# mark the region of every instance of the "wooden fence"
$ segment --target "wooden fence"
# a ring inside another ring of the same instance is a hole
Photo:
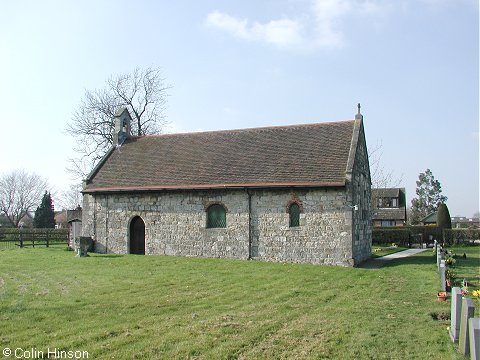
[[[44,246],[48,247],[52,245],[64,244],[68,244],[68,229],[47,229],[25,228],[18,229],[14,228],[0,228],[0,249],[6,249],[18,247],[22,248],[25,247],[33,247]]]

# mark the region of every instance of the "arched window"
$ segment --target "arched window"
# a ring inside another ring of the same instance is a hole
[[[207,228],[225,228],[226,226],[226,211],[224,207],[219,204],[215,204],[208,207],[207,212]]]
[[[300,208],[298,204],[296,203],[292,203],[289,208],[289,226],[292,227],[296,227],[300,226]]]

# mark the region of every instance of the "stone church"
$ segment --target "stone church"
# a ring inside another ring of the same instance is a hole
[[[103,253],[190,256],[355,266],[369,258],[371,253],[371,181],[362,115],[359,110],[354,120],[298,125],[134,137],[130,133],[131,118],[126,108],[119,111],[115,118],[114,145],[85,180],[83,192],[83,235],[92,237],[95,242],[95,251]]]

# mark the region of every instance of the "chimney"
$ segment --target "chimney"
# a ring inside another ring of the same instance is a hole
[[[118,110],[114,117],[115,126],[113,136],[113,146],[121,146],[126,139],[130,136],[130,127],[131,117],[127,109],[123,107]]]

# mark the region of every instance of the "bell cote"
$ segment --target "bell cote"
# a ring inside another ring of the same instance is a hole
[[[121,146],[126,139],[130,137],[130,130],[131,116],[126,108],[120,108],[117,112],[114,117],[114,121],[115,125],[113,136],[113,146]]]

